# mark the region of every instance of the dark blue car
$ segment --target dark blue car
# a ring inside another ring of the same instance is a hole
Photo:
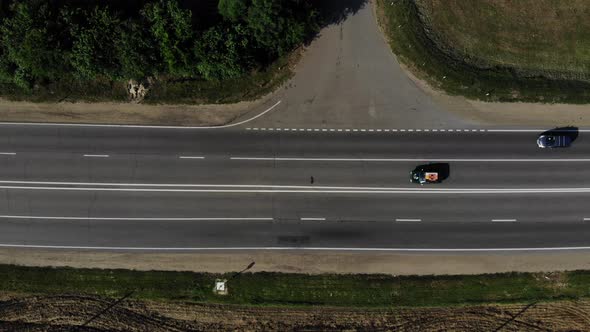
[[[572,139],[569,135],[562,135],[555,133],[557,134],[544,134],[539,136],[537,140],[537,145],[541,148],[559,148],[568,147],[571,145]]]

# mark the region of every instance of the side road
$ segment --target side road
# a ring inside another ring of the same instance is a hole
[[[371,252],[362,253],[340,252],[288,251],[252,251],[232,252],[223,251],[192,253],[173,252],[169,253],[93,251],[22,249],[14,249],[2,248],[0,252],[0,264],[14,264],[26,266],[65,266],[79,268],[110,268],[115,269],[185,271],[223,273],[241,270],[253,260],[256,264],[256,272],[264,271],[313,274],[330,273],[347,274],[351,273],[403,275],[443,275],[478,274],[508,272],[534,272],[590,269],[590,260],[586,251],[498,253],[478,253],[468,254],[430,253],[426,254],[406,253],[402,254]]]

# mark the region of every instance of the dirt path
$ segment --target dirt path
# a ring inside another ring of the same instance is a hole
[[[568,301],[549,303],[473,306],[449,308],[419,308],[363,309],[318,307],[299,309],[268,307],[251,307],[228,305],[214,305],[179,303],[166,303],[132,300],[125,300],[78,330],[83,331],[288,331],[296,330],[313,331],[366,331],[385,330],[408,331],[494,331],[501,327],[503,331],[590,331],[590,302],[584,301],[576,302]],[[32,296],[14,294],[0,296],[0,330],[61,331],[78,327],[102,310],[108,307],[114,300],[88,295],[78,295]]]

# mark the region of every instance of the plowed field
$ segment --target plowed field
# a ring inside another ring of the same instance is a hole
[[[173,303],[126,300],[105,311],[116,300],[108,298],[81,295],[40,296],[4,295],[0,303],[0,331],[24,330],[31,331],[226,331],[373,331],[377,330],[414,331],[494,331],[499,329],[503,331],[590,331],[590,301],[568,301],[544,303],[431,308],[352,309],[316,307],[299,309],[275,307],[251,307],[228,305]]]

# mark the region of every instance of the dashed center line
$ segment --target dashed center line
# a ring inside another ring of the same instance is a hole
[[[395,221],[400,222],[418,222],[422,221],[421,219],[417,219],[401,218],[396,218]]]
[[[496,133],[511,132],[517,133],[522,132],[532,132],[539,133],[547,130],[542,128],[536,129],[494,129],[472,128],[453,128],[449,129],[445,128],[269,128],[247,127],[244,130],[251,131],[288,131],[329,132],[409,132],[415,133],[430,132],[442,132],[459,133],[463,132],[467,133],[484,132]],[[590,129],[579,129],[578,132],[590,132]]]
[[[179,159],[205,159],[205,157],[203,156],[179,156]]]
[[[325,221],[326,219],[326,218],[310,217],[306,218],[300,218],[301,221]]]
[[[431,132],[477,132],[508,131],[512,130],[499,130],[477,129],[455,129],[421,128],[269,128],[247,127],[246,130],[251,131],[281,131],[304,132],[370,132],[372,133],[377,132],[381,133],[388,132],[410,132],[414,133]]]
[[[106,154],[85,154],[82,156],[92,158],[107,158],[110,156]]]
[[[14,152],[0,152],[0,155],[16,155],[16,153]]]
[[[517,219],[493,219],[490,221],[495,222],[517,222]]]

